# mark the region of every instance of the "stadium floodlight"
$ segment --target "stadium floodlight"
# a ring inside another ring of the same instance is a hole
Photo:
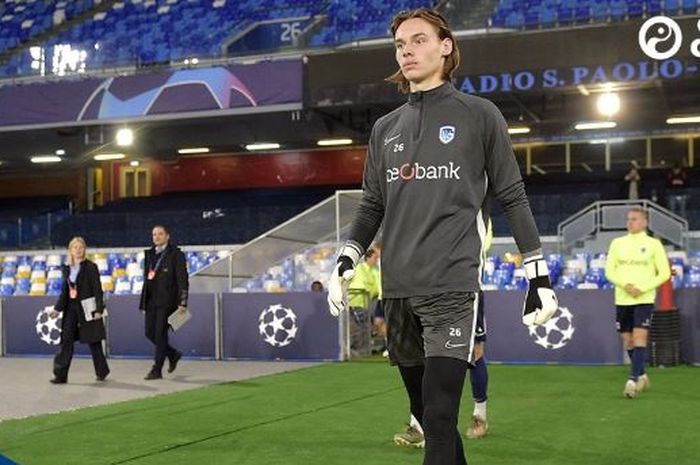
[[[685,116],[669,117],[665,122],[670,125],[677,124],[685,124],[700,123],[700,115],[688,115],[690,116]]]
[[[182,148],[176,151],[180,154],[194,154],[209,153],[210,149],[207,147],[195,147],[191,148]]]
[[[521,126],[523,127],[509,127],[508,129],[508,133],[512,135],[513,134],[527,134],[531,132],[531,129],[528,127]]]
[[[618,138],[598,139],[593,139],[589,141],[589,144],[612,144],[621,143],[625,142],[626,138],[616,137]]]
[[[599,113],[605,116],[609,117],[614,115],[618,113],[620,109],[621,105],[620,97],[617,93],[613,92],[605,92],[598,97],[597,102],[597,108]]]
[[[132,129],[126,128],[122,128],[117,131],[116,138],[117,145],[122,146],[132,146],[134,139],[134,134]]]
[[[45,163],[55,163],[60,162],[62,161],[61,157],[53,155],[38,155],[30,158],[30,162],[38,164]]]
[[[102,154],[98,154],[93,157],[95,161],[104,161],[117,160],[124,159],[125,155],[122,153],[100,153]]]
[[[244,147],[249,151],[264,150],[275,150],[280,148],[280,144],[276,143],[254,143],[252,144],[248,144]]]
[[[353,140],[348,138],[339,138],[335,139],[326,139],[318,140],[317,143],[318,146],[332,146],[349,145],[353,143]]]
[[[601,121],[599,122],[584,122],[578,123],[573,127],[577,130],[588,130],[605,129],[609,129],[617,127],[617,123],[613,121]]]

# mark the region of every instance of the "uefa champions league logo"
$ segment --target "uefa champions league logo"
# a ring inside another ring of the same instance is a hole
[[[280,304],[276,304],[268,307],[261,312],[258,319],[258,326],[259,332],[265,342],[274,347],[280,348],[288,345],[294,341],[298,330],[297,323],[297,316],[291,309],[285,307]]]
[[[682,46],[683,36],[680,26],[676,21],[668,17],[662,16],[657,16],[647,19],[639,30],[638,37],[638,42],[641,49],[646,55],[655,60],[664,60],[669,59],[676,55]],[[695,58],[700,58],[700,39],[694,39],[690,45],[690,52]],[[700,20],[698,20],[696,27],[700,32]]]
[[[44,342],[49,345],[56,345],[60,344],[61,338],[61,323],[62,317],[52,318],[48,315],[53,309],[53,307],[47,307],[37,313],[35,327],[38,337]]]
[[[551,319],[542,325],[536,326],[529,326],[529,333],[534,342],[545,349],[556,350],[560,349],[566,346],[571,340],[575,331],[573,323],[573,315],[567,307],[559,307]]]

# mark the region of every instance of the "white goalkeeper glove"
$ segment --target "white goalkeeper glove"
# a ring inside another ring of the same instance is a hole
[[[341,251],[338,257],[336,265],[329,280],[328,291],[328,300],[329,310],[332,315],[336,317],[346,308],[348,287],[354,275],[354,270],[362,255],[360,247],[354,243],[348,242]]]
[[[558,300],[551,286],[547,264],[541,255],[537,255],[524,260],[523,265],[526,276],[529,281],[529,287],[523,307],[522,322],[528,326],[543,324],[549,320],[558,309]]]

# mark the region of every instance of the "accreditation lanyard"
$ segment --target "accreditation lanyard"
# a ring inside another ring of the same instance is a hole
[[[156,262],[154,266],[150,268],[147,277],[148,280],[153,280],[155,277],[156,273],[159,268],[162,261],[166,253],[164,249],[159,258]]]
[[[68,281],[69,291],[69,295],[70,299],[76,299],[78,295],[77,288],[77,283],[70,282],[70,278]]]

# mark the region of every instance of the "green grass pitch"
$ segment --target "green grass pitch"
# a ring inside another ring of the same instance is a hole
[[[217,465],[221,464],[302,465],[357,465],[422,464],[422,452],[393,446],[392,437],[408,419],[408,404],[397,371],[384,363],[351,362],[326,365],[288,373],[111,405],[0,423],[0,452],[22,465],[93,465],[110,464]],[[479,441],[464,440],[470,465],[696,465],[700,463],[700,371],[696,368],[649,369],[652,388],[633,401],[622,397],[627,367],[549,366],[516,366],[490,365],[489,436]],[[472,405],[468,380],[461,405],[460,429],[463,433],[471,415]]]

